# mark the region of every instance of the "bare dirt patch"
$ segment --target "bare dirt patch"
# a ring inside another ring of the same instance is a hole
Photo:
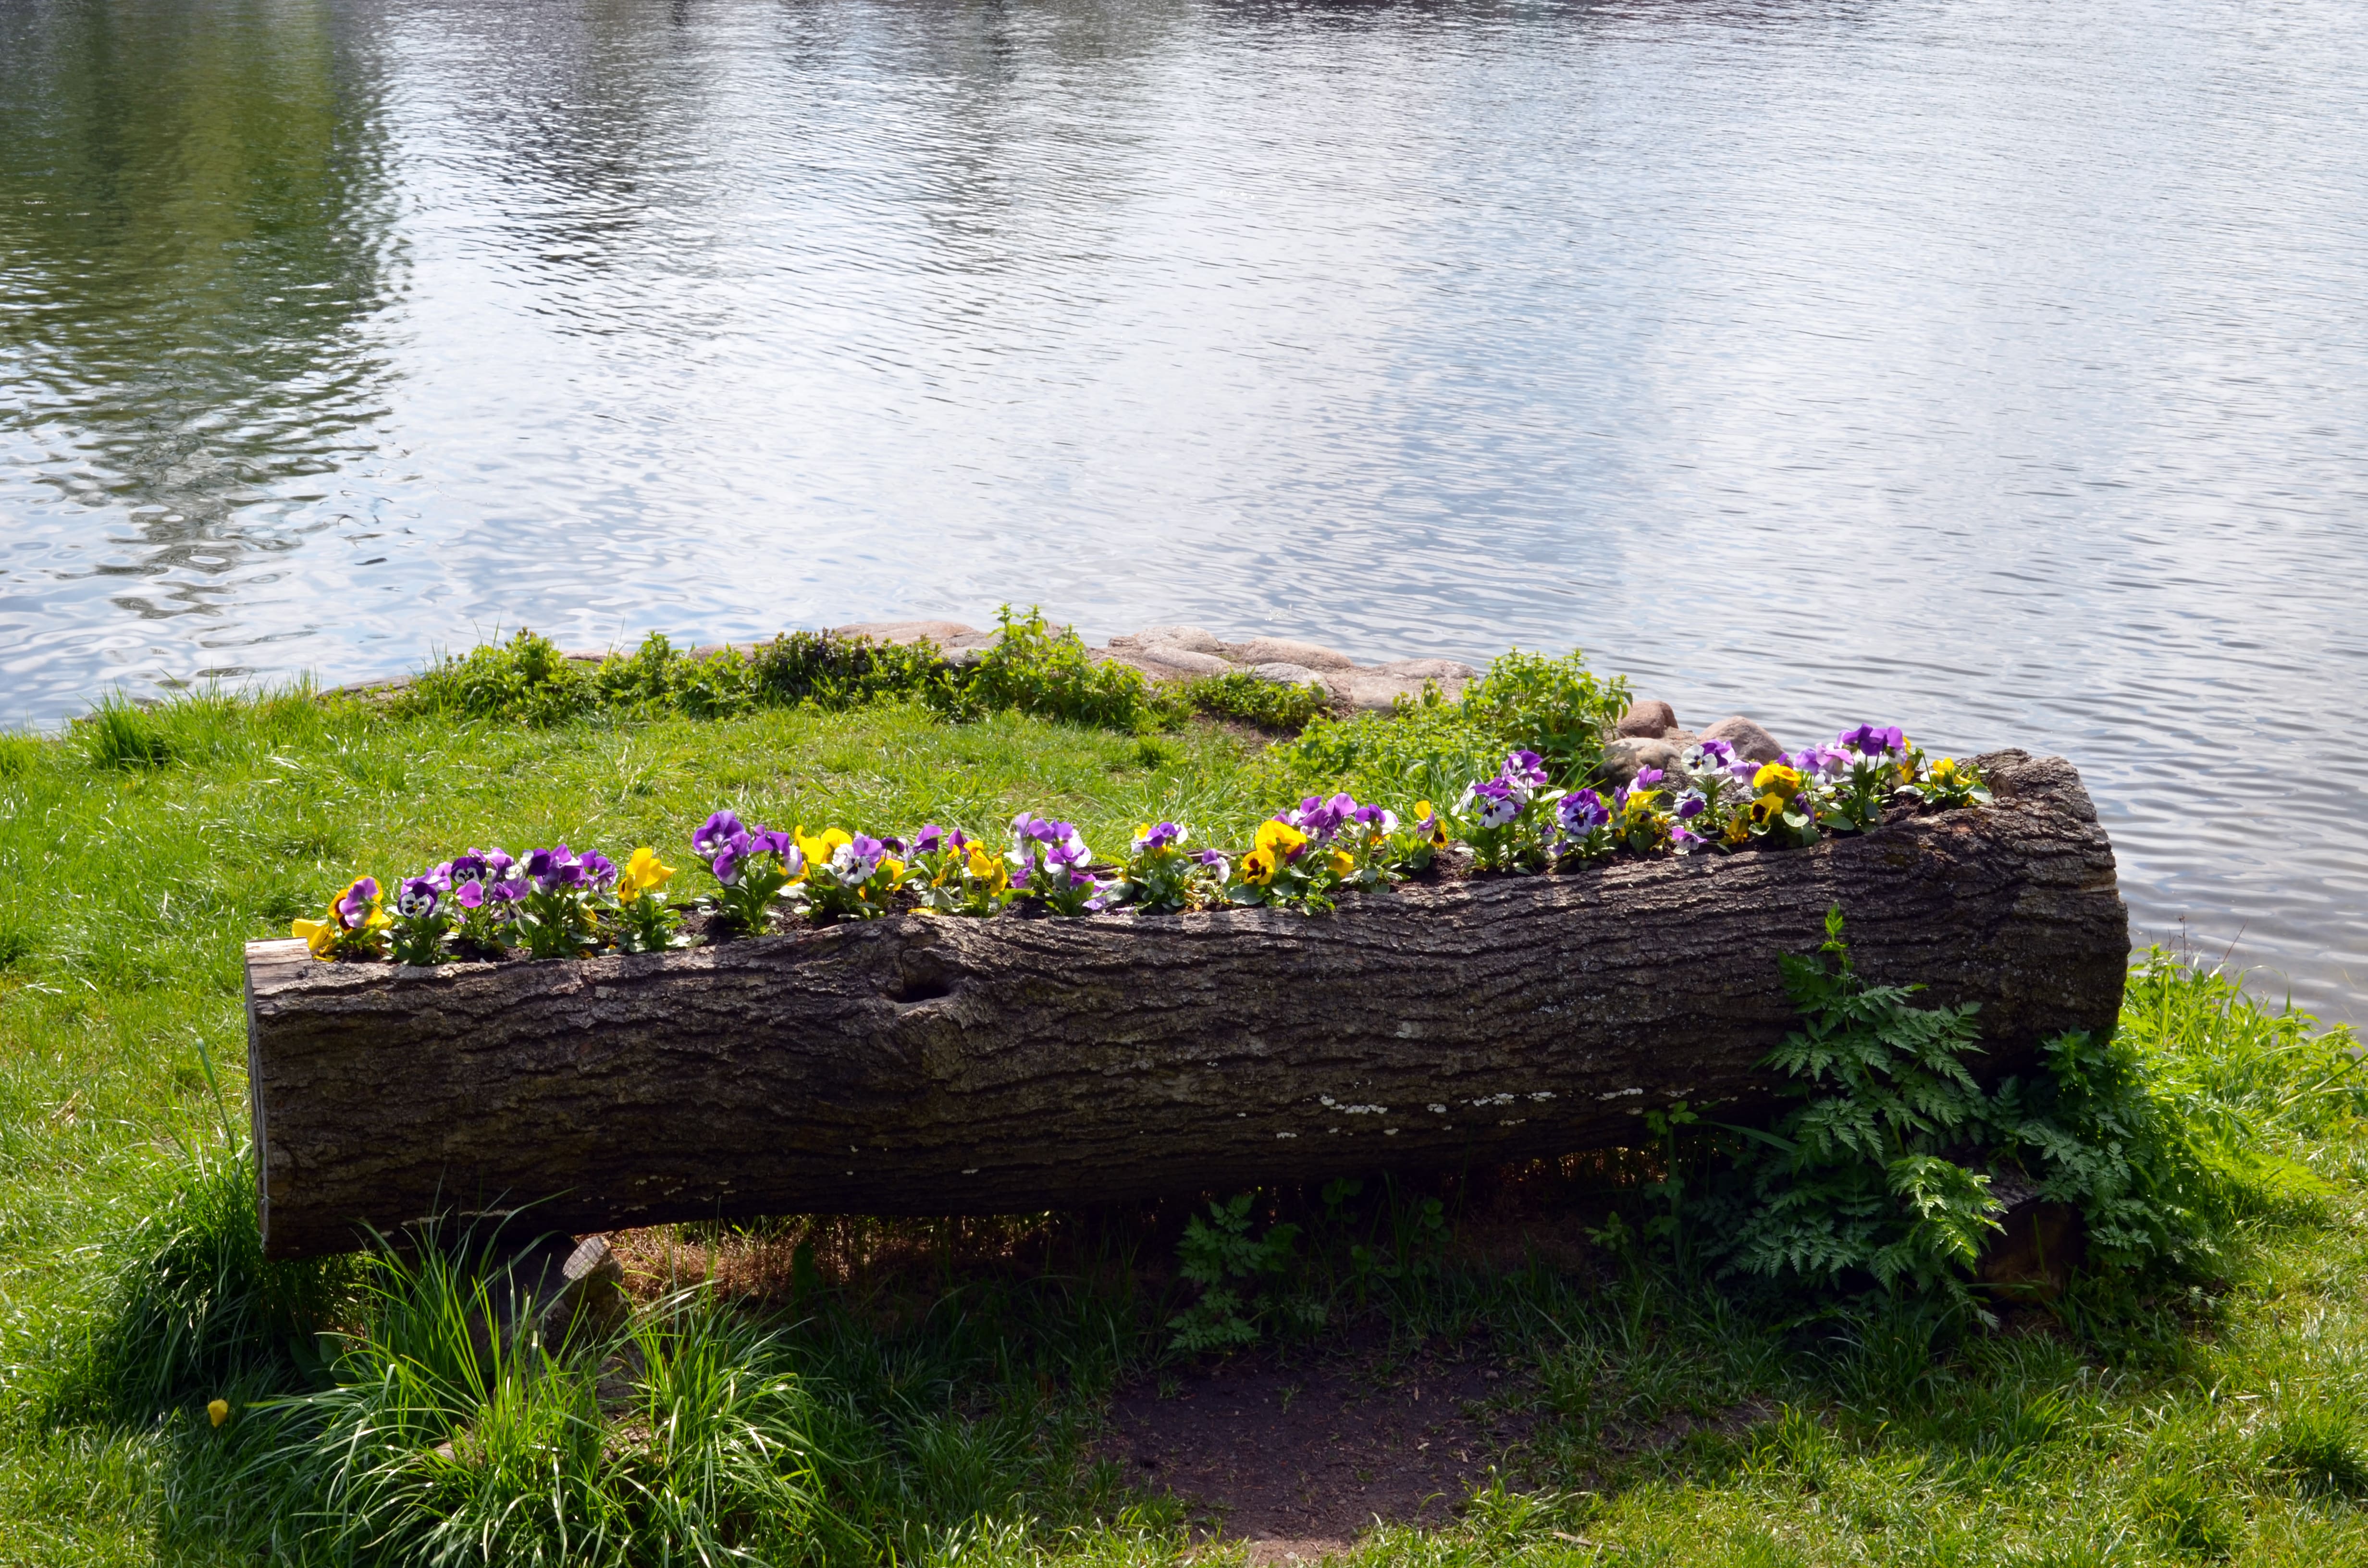
[[[1533,1418],[1520,1408],[1526,1393],[1495,1364],[1442,1349],[1400,1360],[1369,1350],[1293,1364],[1259,1357],[1128,1387],[1112,1403],[1103,1449],[1141,1490],[1173,1492],[1211,1534],[1251,1542],[1253,1562],[1311,1562],[1341,1550],[1375,1521],[1437,1526],[1446,1520],[1527,1436]]]

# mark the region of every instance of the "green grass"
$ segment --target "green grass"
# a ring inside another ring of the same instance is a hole
[[[1174,1501],[1131,1490],[1090,1447],[1106,1398],[1131,1377],[1183,1371],[1167,1324],[1191,1297],[1176,1267],[1186,1206],[988,1222],[803,1220],[647,1233],[629,1243],[642,1305],[623,1327],[555,1346],[475,1341],[465,1278],[428,1261],[264,1267],[247,1210],[239,943],[278,934],[357,869],[393,874],[472,843],[675,846],[714,806],[781,824],[995,828],[1022,806],[1076,821],[1099,848],[1159,814],[1232,840],[1281,796],[1318,778],[1432,766],[1436,744],[1374,724],[1281,755],[1205,724],[1136,735],[1001,712],[962,726],[905,703],[523,726],[292,694],[107,708],[63,738],[0,737],[0,1562],[744,1561],[1145,1563],[1209,1559]],[[1527,1193],[1529,1222],[1567,1242],[1619,1210],[1641,1225],[1649,1161],[1620,1155],[1469,1183],[1259,1197],[1256,1226],[1300,1225],[1288,1265],[1263,1280],[1265,1353],[1314,1363],[1352,1339],[1388,1360],[1445,1345],[1489,1358],[1536,1426],[1449,1528],[1376,1530],[1356,1551],[1369,1563],[2331,1563],[2368,1561],[2368,1167],[2346,1039],[2260,1007],[2217,976],[2166,963],[2142,970],[2123,1017],[2126,1038],[2232,1185],[2213,1276],[2088,1279],[2054,1310],[2021,1308],[1994,1334],[1917,1308],[1825,1307],[1676,1274],[1652,1253],[1563,1247],[1515,1263],[1466,1242],[1509,1187]],[[202,1406],[218,1394],[235,1413],[217,1430]]]

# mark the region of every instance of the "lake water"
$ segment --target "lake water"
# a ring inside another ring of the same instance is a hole
[[[2060,750],[2079,763],[2116,841],[2140,940],[2187,938],[2328,1016],[2368,1017],[2368,15],[2357,0],[1346,5],[480,0],[0,0],[0,722],[54,723],[118,685],[384,674],[524,622],[577,646],[721,637],[1036,601],[1095,635],[1165,619],[1313,636],[1369,656],[1579,646],[1696,722],[1747,710],[1797,744],[1862,719],[1902,722],[1928,746]]]

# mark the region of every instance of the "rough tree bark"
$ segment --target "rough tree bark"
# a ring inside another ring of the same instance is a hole
[[[1924,815],[1799,851],[1611,863],[1570,874],[1411,884],[1314,918],[1263,909],[1181,915],[975,921],[902,916],[667,954],[416,969],[311,962],[300,943],[257,942],[248,949],[251,1095],[267,1251],[286,1257],[351,1248],[363,1224],[390,1233],[436,1211],[494,1214],[530,1201],[537,1228],[573,1232],[689,1219],[791,1212],[984,1213],[1554,1154],[1634,1141],[1646,1107],[1766,1097],[1756,1066],[1793,1022],[1775,960],[1816,948],[1827,907],[1840,904],[1860,969],[1876,982],[1923,982],[1933,1002],[1976,1001],[1990,1068],[2021,1066],[2054,1032],[2114,1026],[2129,943],[2111,847],[2075,771],[2066,761],[2008,751],[1980,759],[1998,797],[1991,807]]]

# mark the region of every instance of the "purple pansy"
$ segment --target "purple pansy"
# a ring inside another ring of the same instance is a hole
[[[1611,812],[1601,796],[1593,789],[1585,789],[1562,796],[1556,806],[1557,820],[1564,833],[1571,837],[1579,837],[1608,824]]]
[[[1676,810],[1676,815],[1681,821],[1690,821],[1702,812],[1706,807],[1705,798],[1701,794],[1690,791],[1679,799]]]
[[[409,878],[400,885],[396,898],[397,915],[409,918],[424,918],[433,915],[440,903],[441,892],[428,874]]]
[[[1541,755],[1530,750],[1519,749],[1508,754],[1501,766],[1499,777],[1520,790],[1532,790],[1543,787],[1548,778]]]
[[[1527,799],[1511,781],[1500,777],[1479,782],[1472,787],[1471,797],[1475,816],[1482,828],[1494,829],[1508,826],[1517,819]]]
[[[842,886],[860,887],[877,871],[881,861],[887,853],[887,846],[880,840],[860,832],[833,851],[828,869]]]
[[[529,851],[522,869],[539,892],[549,893],[579,885],[585,881],[585,868],[568,846],[564,843],[547,848]]]
[[[1869,759],[1901,754],[1905,749],[1903,731],[1896,727],[1880,727],[1863,723],[1837,736],[1835,748],[1854,752]]]
[[[473,911],[484,905],[487,896],[484,884],[478,881],[471,881],[460,884],[458,892],[454,895],[457,902],[465,909]]]
[[[1184,828],[1172,822],[1160,822],[1133,840],[1133,849],[1139,855],[1167,849],[1176,845],[1184,835]]]
[[[349,929],[359,929],[368,918],[371,906],[379,897],[380,888],[374,878],[364,877],[358,880],[346,893],[336,902],[335,910],[340,924]]]
[[[746,830],[735,813],[728,810],[722,810],[713,813],[694,834],[691,841],[695,852],[702,858],[712,858],[719,854],[735,838],[745,835]]]

